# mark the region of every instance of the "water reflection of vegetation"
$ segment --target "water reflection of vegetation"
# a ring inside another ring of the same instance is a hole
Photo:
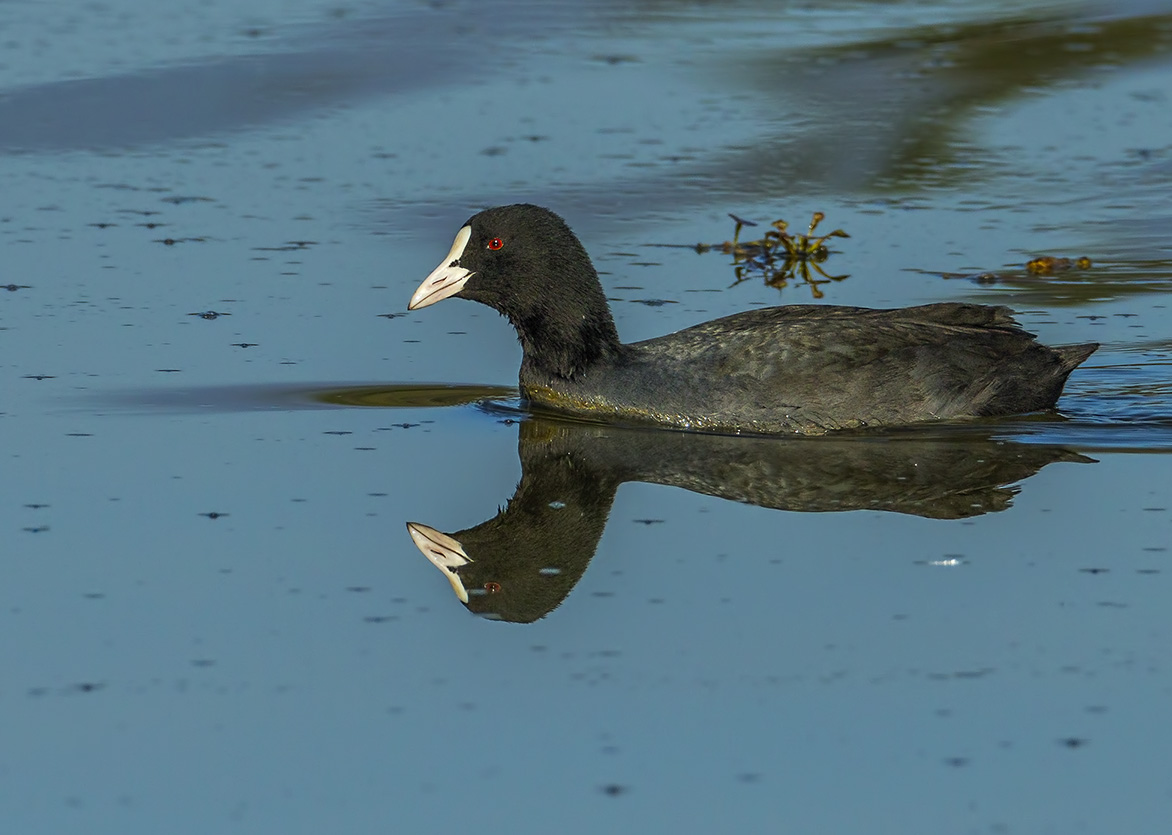
[[[619,485],[635,481],[680,487],[698,493],[770,508],[812,512],[872,509],[939,519],[962,519],[1007,509],[1021,482],[1051,462],[1091,462],[1089,458],[1060,447],[995,440],[991,424],[836,438],[749,438],[634,429],[531,418],[520,425],[519,448],[523,476],[513,496],[496,516],[477,526],[448,535],[418,522],[408,526],[417,547],[443,572],[470,611],[493,618],[527,623],[547,615],[567,596],[587,568],[602,535]]]
[[[102,398],[112,406],[192,411],[204,413],[310,409],[337,407],[425,408],[467,405],[489,400],[496,402],[516,400],[519,396],[516,388],[498,386],[425,383],[353,385],[276,384],[261,383],[219,386],[183,387],[172,389],[153,388],[116,393]]]
[[[516,389],[497,386],[476,385],[415,384],[400,384],[396,385],[373,385],[312,392],[313,400],[333,405],[376,407],[437,407],[463,405],[490,399],[505,399],[516,395]]]
[[[749,139],[724,146],[714,142],[646,170],[648,174],[581,183],[562,188],[534,186],[527,197],[604,218],[613,216],[618,194],[628,217],[643,211],[773,201],[781,194],[837,194],[872,202],[880,191],[896,195],[898,210],[922,208],[906,199],[938,187],[955,196],[972,185],[1007,179],[1013,196],[977,194],[970,199],[988,204],[979,213],[1004,220],[1009,212],[1034,212],[1042,205],[1056,207],[1046,223],[1087,224],[1077,207],[1096,202],[1102,217],[1079,234],[1096,239],[1097,262],[1115,235],[1106,233],[1104,221],[1119,219],[1132,227],[1146,219],[1103,190],[1121,185],[1117,146],[1134,147],[1136,169],[1121,179],[1152,201],[1151,190],[1167,173],[1150,159],[1161,154],[1161,137],[1143,132],[1144,119],[1086,124],[1082,109],[1071,114],[1069,123],[1039,124],[1024,144],[1036,148],[1040,136],[1053,136],[1047,156],[1062,154],[1067,139],[1105,131],[1091,178],[1074,168],[1069,178],[1032,172],[1029,157],[1010,145],[983,143],[976,120],[1005,121],[988,115],[1016,106],[1022,97],[1092,86],[1087,76],[1112,80],[1155,69],[1162,84],[1172,47],[1172,12],[1144,0],[1036,5],[865,3],[865,18],[843,16],[835,3],[826,8],[828,28],[805,24],[819,17],[787,14],[788,6],[754,0],[727,5],[648,0],[623,6],[623,20],[649,39],[676,34],[670,27],[695,21],[715,29],[710,48],[689,56],[697,74],[714,80],[713,119],[723,119],[733,109],[746,111],[745,120],[762,128]],[[1165,229],[1138,230],[1133,256],[1158,251],[1166,239],[1166,218],[1155,218]],[[498,196],[487,192],[470,201],[490,205]],[[983,237],[979,218],[968,232]],[[413,202],[408,217],[418,217],[419,202]],[[826,45],[803,48],[813,38]],[[1163,90],[1144,93],[1160,100]]]
[[[953,165],[957,155],[978,150],[957,139],[968,118],[981,107],[1092,72],[1116,68],[1168,53],[1172,40],[1172,14],[1148,14],[1122,3],[1103,16],[1089,17],[1085,7],[1037,10],[1003,20],[962,22],[900,29],[878,39],[803,51],[786,48],[758,59],[744,72],[744,56],[737,56],[737,74],[754,88],[784,98],[787,90],[818,91],[818,96],[802,96],[803,115],[816,128],[798,136],[787,119],[776,142],[755,142],[751,149],[715,163],[715,168],[739,184],[749,181],[756,193],[795,192],[795,183],[888,186],[903,190],[911,183],[961,182],[981,167],[979,154]],[[752,172],[751,178],[736,176],[739,171]],[[789,78],[787,85],[777,85],[778,78]]]

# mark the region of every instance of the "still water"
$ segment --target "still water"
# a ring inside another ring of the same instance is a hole
[[[13,833],[444,832],[469,825],[522,832],[1156,832],[1172,815],[1172,668],[1172,382],[1172,10],[1160,4],[877,3],[323,3],[313,0],[141,4],[119,0],[98,5],[7,2],[0,13],[0,666],[0,814]],[[514,390],[520,353],[510,328],[489,309],[456,300],[408,315],[405,302],[475,209],[517,200],[544,203],[565,216],[593,255],[626,342],[756,306],[812,300],[881,307],[954,300],[1010,304],[1045,343],[1103,343],[1072,377],[1057,414],[820,440],[725,438],[607,427],[524,412]],[[848,233],[804,279],[737,267],[719,249],[738,217],[803,232],[814,211]],[[1038,275],[1024,266],[1032,257],[1089,258],[1092,264]]]

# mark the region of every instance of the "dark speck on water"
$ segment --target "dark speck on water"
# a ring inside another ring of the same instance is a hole
[[[96,692],[105,688],[106,684],[99,682],[83,682],[73,685],[70,689],[72,692],[86,694]]]

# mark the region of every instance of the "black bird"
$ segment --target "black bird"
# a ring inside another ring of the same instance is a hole
[[[488,209],[473,216],[459,231],[448,255],[417,289],[407,308],[413,311],[454,295],[486,304],[510,319],[524,350],[519,379],[521,394],[533,405],[593,419],[666,425],[676,428],[727,433],[820,434],[836,430],[1033,412],[1053,408],[1071,371],[1099,347],[1096,342],[1047,348],[1018,325],[1007,307],[945,302],[891,310],[819,305],[780,306],[738,313],[633,345],[620,342],[598,275],[582,245],[561,217],[543,207],[521,204]]]

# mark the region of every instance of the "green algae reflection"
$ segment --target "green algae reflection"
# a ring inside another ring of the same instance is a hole
[[[312,392],[312,399],[323,404],[344,406],[414,408],[458,406],[490,399],[504,399],[516,397],[516,388],[482,385],[394,384],[339,388]]]

